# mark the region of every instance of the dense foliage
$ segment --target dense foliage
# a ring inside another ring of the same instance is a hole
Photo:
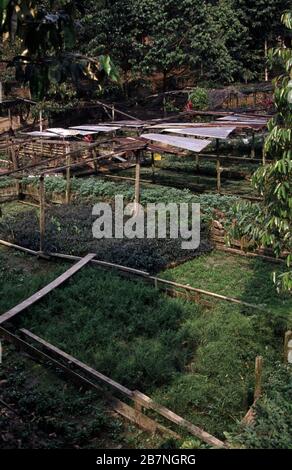
[[[237,220],[233,232],[250,238],[259,245],[273,248],[277,256],[282,252],[287,252],[287,265],[290,270],[277,279],[278,285],[288,290],[292,290],[292,273],[291,269],[292,255],[292,146],[292,49],[286,48],[277,48],[273,54],[281,59],[285,67],[284,72],[276,81],[275,100],[278,114],[269,122],[269,134],[265,143],[265,154],[272,162],[260,168],[253,176],[253,183],[255,187],[263,197],[263,202],[257,205],[248,204],[237,208]],[[287,13],[283,18],[286,26],[292,31],[292,14]]]
[[[196,250],[183,250],[181,246],[182,239],[115,239],[106,239],[98,240],[93,238],[92,230],[93,224],[97,217],[92,217],[92,206],[63,206],[49,209],[46,213],[46,225],[45,250],[49,252],[55,252],[78,255],[84,255],[90,252],[96,253],[98,259],[152,272],[157,272],[172,263],[182,261],[202,254],[211,250],[211,246],[207,241],[206,231],[202,227],[201,242],[200,247]],[[37,250],[39,249],[39,223],[38,216],[35,211],[30,211],[19,216],[10,217],[0,221],[0,237],[25,247]]]
[[[180,203],[194,203],[201,204],[202,219],[204,223],[208,223],[213,217],[214,209],[224,211],[227,217],[233,215],[232,209],[238,198],[234,196],[220,196],[216,194],[206,194],[196,195],[187,189],[182,190],[180,189],[168,188],[161,186],[156,186],[152,188],[146,187],[141,190],[141,204],[154,203],[167,203],[171,202]],[[98,179],[94,178],[72,178],[71,182],[73,195],[73,201],[77,203],[94,203],[102,200],[103,201],[113,202],[116,195],[123,195],[125,201],[130,202],[134,201],[134,189],[133,184],[127,182],[123,183],[112,182],[108,180]],[[46,193],[49,195],[54,192],[64,194],[66,189],[66,182],[63,178],[57,177],[45,177],[45,184]],[[39,178],[27,178],[22,181],[26,184],[32,184],[38,188]]]
[[[86,2],[85,14],[80,23],[79,38],[80,48],[85,51],[90,50],[95,54],[110,52],[122,71],[123,80],[126,88],[129,80],[136,77],[147,81],[153,73],[161,74],[163,81],[163,88],[175,86],[175,78],[182,76],[187,78],[191,77],[193,81],[225,83],[241,80],[264,79],[266,64],[266,40],[269,47],[275,46],[280,38],[285,38],[280,19],[282,12],[290,6],[290,0],[273,0],[256,2],[236,0],[213,1],[185,0],[178,2],[174,0],[102,0]]]
[[[93,59],[76,52],[75,46],[76,32],[76,17],[83,12],[83,2],[79,0],[54,0],[38,2],[30,0],[15,1],[11,0],[0,0],[0,33],[4,42],[8,40],[14,42],[16,38],[20,40],[21,46],[21,53],[8,61],[8,67],[15,67],[17,80],[24,84],[28,83],[33,97],[39,100],[45,97],[52,86],[61,84],[69,80],[76,86],[81,79],[86,77],[100,82],[106,74],[116,79],[114,68],[109,56],[101,55]]]
[[[272,448],[277,449],[292,449],[291,439],[292,419],[292,369],[282,364],[277,364],[273,371],[267,379],[265,386],[265,394],[258,402],[255,408],[256,416],[255,423],[250,426],[243,427],[239,434],[231,437],[231,439],[235,445],[243,446],[253,449],[255,448],[268,449]]]
[[[279,330],[274,318],[279,309],[287,316],[289,302],[284,309],[282,299],[275,300],[273,312],[259,315],[248,309],[216,301],[206,309],[193,303],[167,298],[152,287],[139,282],[126,281],[115,275],[94,269],[85,269],[61,289],[57,290],[24,316],[22,324],[54,344],[131,388],[137,387],[196,424],[222,438],[224,431],[233,432],[237,430],[237,421],[243,417],[251,403],[254,383],[254,359],[257,354],[263,354],[265,359],[265,371],[273,370],[275,360],[280,358],[282,347],[283,329]],[[255,295],[255,273],[261,271],[263,280],[269,277],[270,266],[262,262],[249,261],[249,271],[241,269],[241,258],[236,262],[214,254],[189,262],[186,269],[182,266],[175,270],[194,275],[191,283],[207,288],[209,283],[220,279],[223,286],[233,279],[251,296]],[[1,287],[5,288],[6,295],[0,297],[0,311],[3,312],[44,285],[67,268],[63,266],[53,273],[39,269],[33,274],[19,270],[14,273],[4,265],[0,272]],[[264,303],[267,299],[267,284],[262,282],[257,285],[258,303]],[[176,274],[170,270],[167,276],[173,279]],[[227,273],[226,283],[222,271]],[[199,273],[205,274],[203,280]]]

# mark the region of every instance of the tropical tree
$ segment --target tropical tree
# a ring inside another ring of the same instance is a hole
[[[281,19],[283,12],[289,9],[291,5],[291,0],[256,0],[235,0],[235,8],[238,12],[241,24],[247,28],[247,37],[246,35],[247,46],[241,53],[247,69],[253,73],[258,78],[264,77],[267,82],[268,79],[268,52],[269,48],[274,48],[279,40],[282,40],[284,31],[283,25]]]
[[[74,52],[76,27],[75,19],[83,10],[83,1],[77,0],[51,0],[47,1],[21,0],[0,0],[0,33],[4,41],[14,41],[16,37],[20,39],[22,48],[21,54],[14,57],[7,64],[16,68],[16,78],[24,83],[29,83],[32,95],[41,100],[45,95],[51,84],[61,84],[69,79],[75,84],[82,78],[86,76],[94,80],[101,81],[106,73],[116,80],[115,71],[109,55],[96,58],[91,58]]]
[[[199,73],[198,79],[209,80],[226,83],[230,83],[240,78],[243,66],[241,58],[242,52],[246,46],[247,29],[240,21],[233,0],[223,0],[219,2],[196,2],[196,10],[190,33],[190,42],[191,66],[193,71]]]
[[[265,143],[265,156],[272,161],[259,169],[253,176],[253,184],[264,199],[260,204],[248,204],[237,208],[237,212],[241,214],[241,218],[236,223],[235,232],[253,239],[258,245],[272,248],[278,257],[282,252],[287,252],[287,265],[289,270],[275,279],[279,288],[292,291],[292,272],[291,268],[292,262],[292,48],[280,47],[270,52],[274,57],[278,57],[283,63],[284,73],[275,80],[275,103],[277,110],[277,115],[269,122],[269,135]],[[292,30],[292,12],[288,12],[283,15],[283,22],[288,29]]]

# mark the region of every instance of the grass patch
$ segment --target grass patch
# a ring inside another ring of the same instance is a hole
[[[207,308],[181,300],[169,298],[141,282],[126,281],[114,274],[91,268],[85,268],[61,288],[56,290],[40,303],[20,317],[18,323],[131,389],[139,389],[211,433],[223,439],[226,432],[233,441],[251,447],[280,447],[286,445],[290,435],[289,418],[285,417],[285,408],[291,393],[291,378],[285,371],[285,380],[281,374],[272,380],[283,351],[283,333],[291,324],[291,297],[277,297],[269,277],[274,266],[262,261],[231,256],[216,252],[187,263],[163,274],[171,279],[268,306],[267,312],[262,314],[240,306],[218,301]],[[259,403],[259,417],[254,434],[241,429],[239,423],[253,401],[254,375],[254,362],[257,355],[264,356],[264,368],[263,387],[267,394]],[[0,273],[0,281],[9,297],[15,289],[17,295],[13,300],[1,297],[1,313],[18,298],[22,298],[27,284],[27,296],[35,286],[42,283],[37,274],[29,275],[23,271],[21,287],[15,281],[22,273],[13,271],[9,275],[4,268]]]

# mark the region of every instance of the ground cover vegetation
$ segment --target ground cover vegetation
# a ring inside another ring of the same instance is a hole
[[[167,271],[164,276],[205,288],[211,286],[219,292],[236,296],[266,306],[267,310],[261,314],[244,307],[213,301],[208,308],[186,301],[168,298],[151,287],[135,281],[126,281],[114,274],[87,267],[61,289],[55,291],[36,307],[31,309],[17,321],[18,326],[28,327],[37,334],[127,386],[137,388],[221,438],[227,435],[231,442],[252,447],[285,447],[289,441],[291,414],[283,412],[291,395],[291,370],[281,365],[283,349],[283,335],[287,327],[291,310],[291,298],[276,295],[267,287],[273,266],[264,262],[214,253],[193,260],[183,266]],[[1,285],[7,294],[1,297],[0,308],[2,313],[42,286],[66,268],[62,265],[30,276],[23,268],[14,268],[6,261],[1,266]],[[239,423],[253,401],[254,373],[254,359],[260,353],[264,358],[264,396],[258,403],[258,420],[252,428],[244,428]]]

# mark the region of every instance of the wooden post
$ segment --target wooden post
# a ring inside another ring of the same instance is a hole
[[[292,364],[292,331],[290,330],[285,333],[284,348],[284,359],[285,363]]]
[[[98,174],[98,164],[97,160],[98,154],[98,150],[94,149],[92,151],[92,155],[94,155],[93,158],[94,167],[96,175]]]
[[[42,175],[39,180],[39,184],[40,214],[39,218],[40,232],[40,251],[42,254],[44,250],[45,232],[45,186],[44,175]]]
[[[219,156],[219,139],[216,139],[216,149],[217,161],[216,165],[217,179],[217,189],[218,193],[221,193],[221,166]]]
[[[11,140],[10,142],[9,140],[10,146],[9,151],[10,157],[10,161],[11,161],[13,165],[13,169],[16,170],[19,168],[18,159],[16,155],[14,146],[13,145],[13,140]],[[20,199],[21,195],[21,186],[18,180],[16,180],[16,188],[18,199]]]
[[[135,185],[135,213],[138,209],[138,205],[140,202],[140,184],[141,164],[141,160],[140,162],[141,154],[142,153],[139,149],[136,153],[136,166]]]
[[[255,158],[255,133],[256,132],[252,131],[252,137],[251,152],[251,158]]]
[[[265,68],[265,82],[268,82],[269,80],[269,74],[267,61],[268,57],[268,43],[267,39],[265,39],[264,46],[265,57],[266,61]]]
[[[254,397],[254,401],[258,400],[260,398],[262,394],[262,378],[263,362],[263,358],[262,356],[258,356],[256,357],[255,366],[255,386]]]
[[[70,152],[70,148],[66,143],[66,204],[70,204],[71,196],[71,171],[70,167],[71,161]]]
[[[151,161],[152,175],[152,179],[154,182],[155,178],[155,163],[154,154],[152,151],[151,156]]]
[[[13,130],[13,122],[12,118],[11,111],[9,108],[8,112],[8,116],[10,124],[10,130]]]
[[[196,171],[199,171],[200,168],[199,163],[199,154],[196,154]]]
[[[41,133],[43,130],[43,123],[42,114],[42,110],[40,110],[39,115],[39,129]]]

